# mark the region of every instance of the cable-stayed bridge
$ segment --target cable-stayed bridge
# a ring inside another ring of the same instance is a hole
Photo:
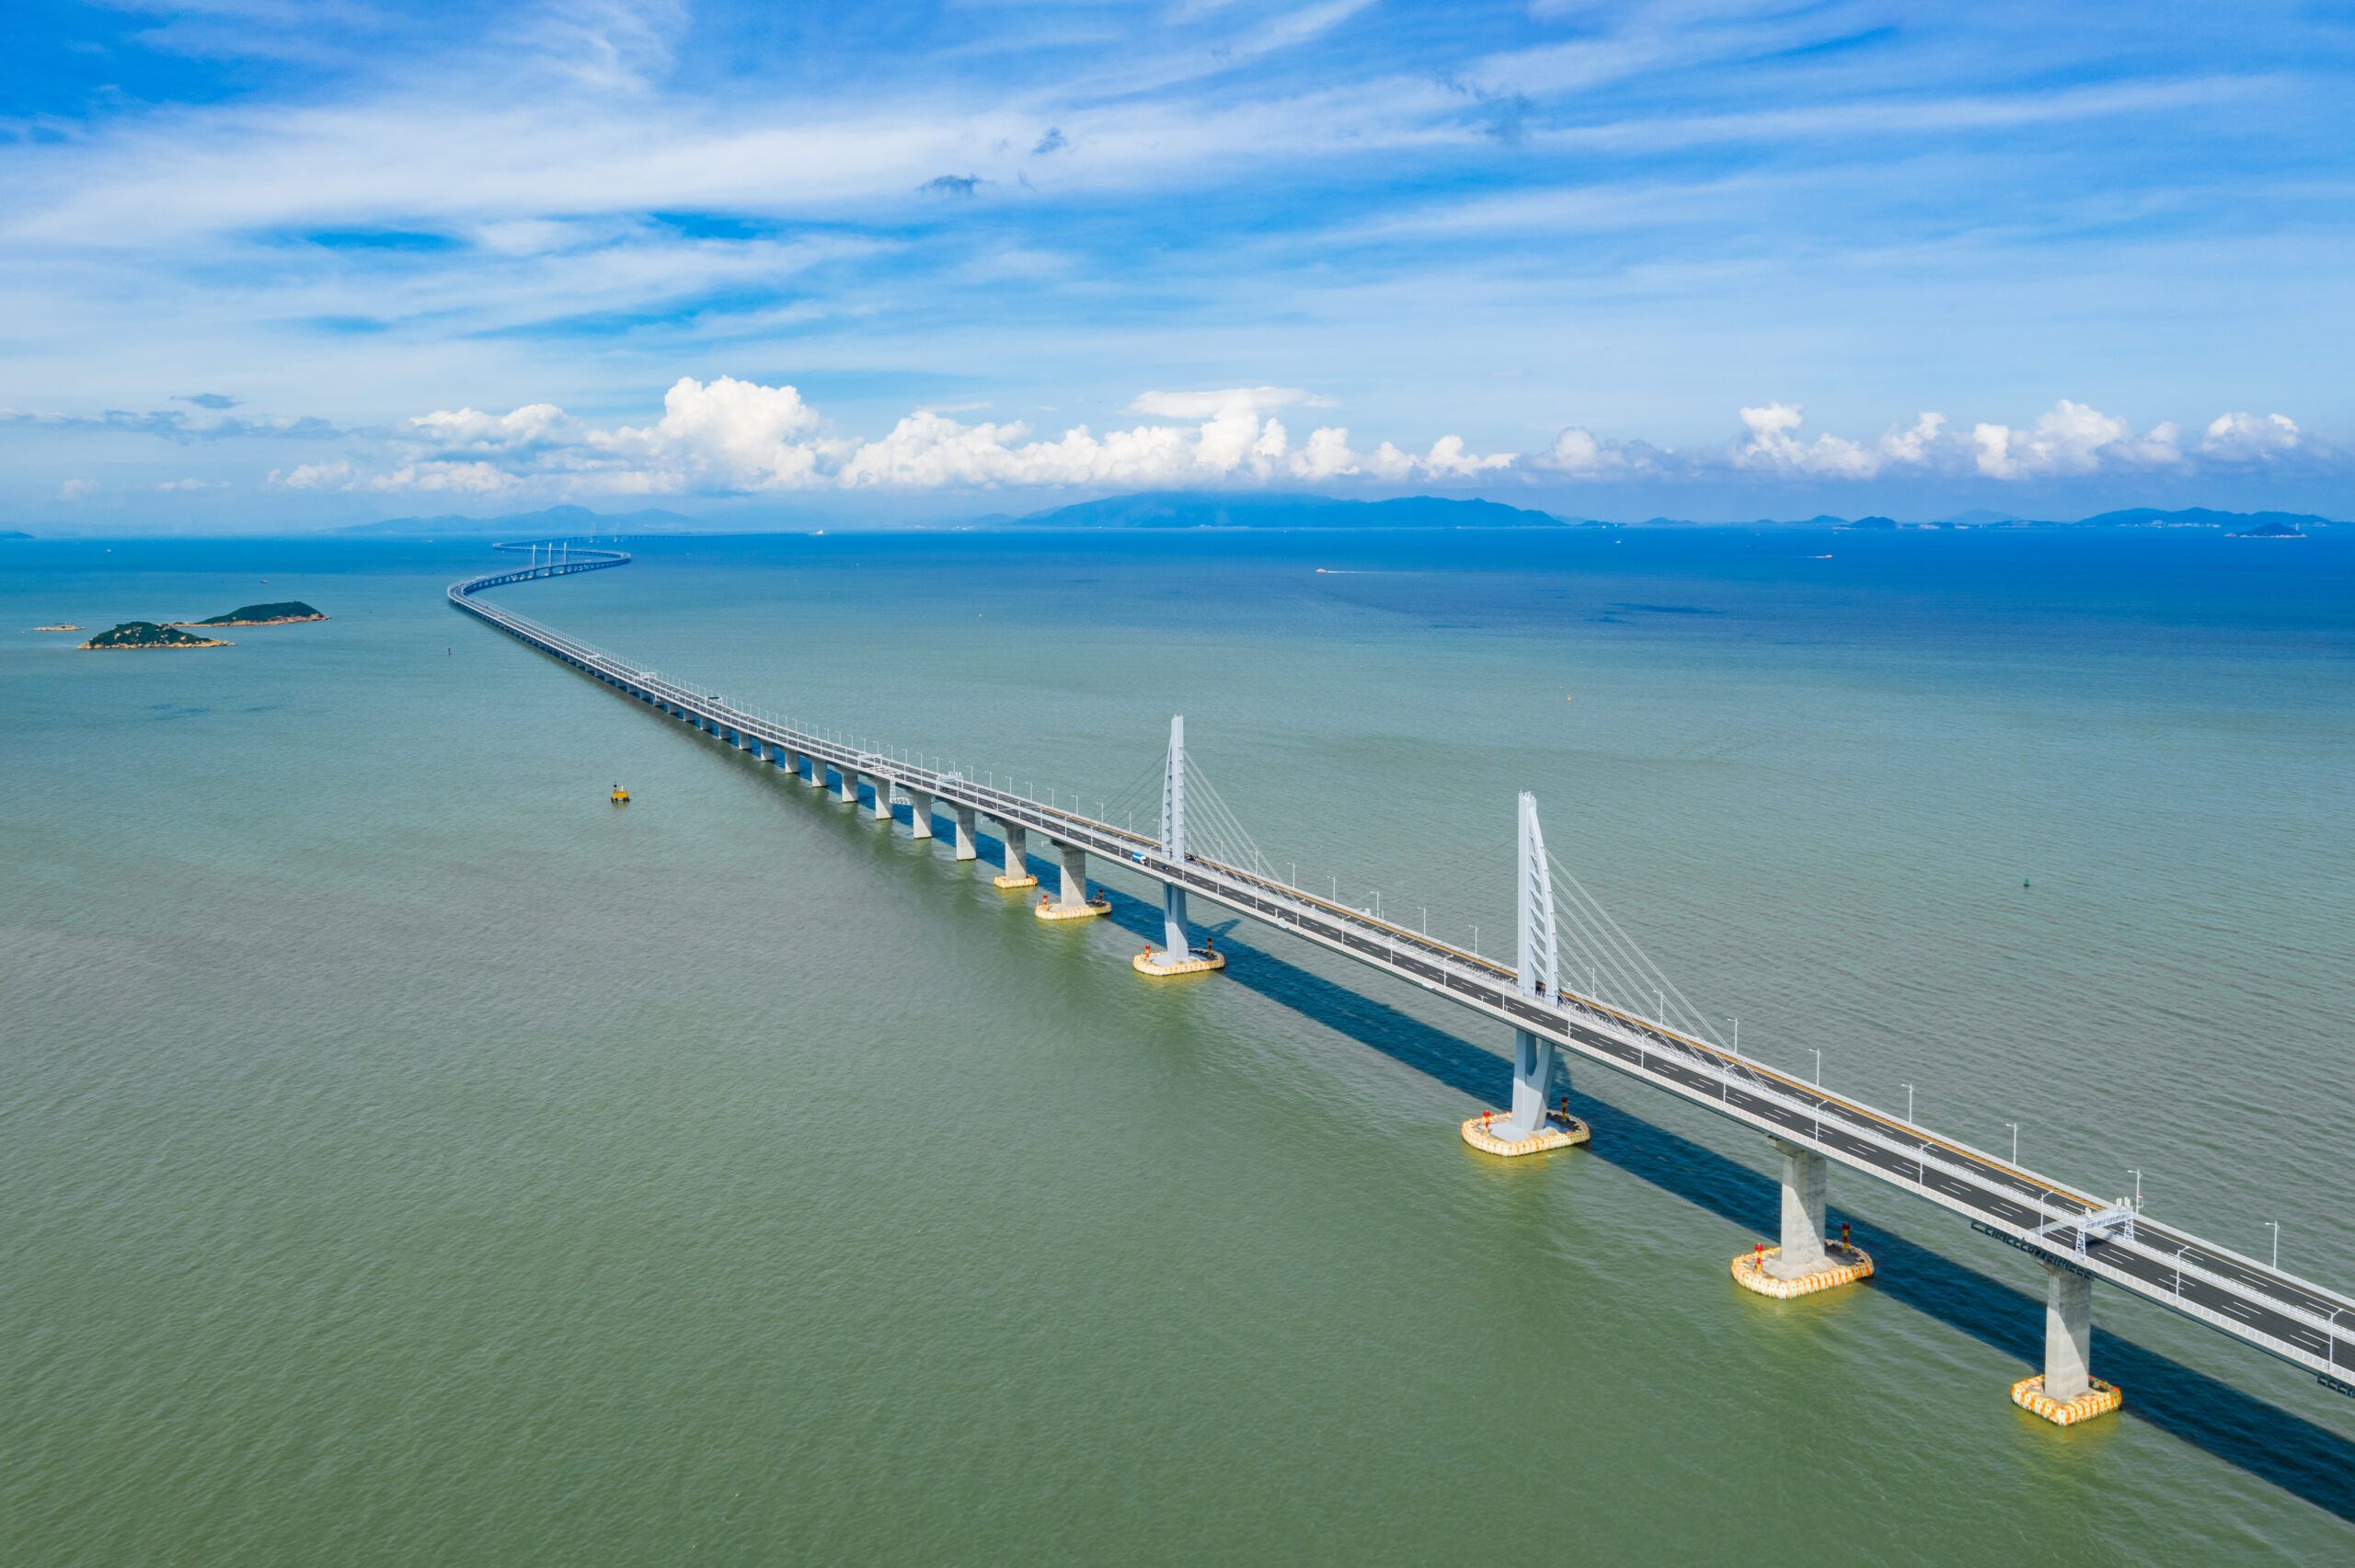
[[[533,553],[530,564],[452,583],[446,593],[454,606],[632,699],[703,730],[884,821],[904,796],[915,837],[931,839],[943,814],[957,859],[978,859],[980,818],[996,823],[1004,851],[1001,887],[1028,887],[1028,837],[1041,834],[1060,868],[1060,891],[1039,901],[1046,919],[1089,913],[1088,855],[1161,887],[1165,945],[1136,961],[1147,975],[1213,968],[1217,956],[1191,940],[1188,899],[1202,899],[1453,1001],[1514,1031],[1512,1102],[1479,1143],[1508,1153],[1543,1140],[1557,1062],[1593,1061],[1767,1136],[1783,1153],[1784,1202],[1779,1256],[1758,1256],[1751,1286],[1784,1295],[1844,1282],[1823,1240],[1826,1174],[1843,1166],[1967,1219],[1976,1230],[2024,1251],[2048,1268],[2047,1356],[2041,1382],[2022,1402],[2062,1423],[2117,1407],[2117,1393],[2089,1372],[2091,1286],[2101,1281],[2176,1311],[2313,1374],[2326,1388],[2355,1396],[2355,1299],[2148,1218],[2131,1200],[2102,1198],[1756,1060],[1717,1040],[1706,1021],[1545,846],[1533,797],[1519,801],[1517,961],[1510,967],[1285,882],[1186,753],[1180,719],[1149,791],[1159,819],[1149,833],[934,765],[783,723],[633,664],[476,596],[494,587],[627,565],[624,551],[564,544],[496,547]]]

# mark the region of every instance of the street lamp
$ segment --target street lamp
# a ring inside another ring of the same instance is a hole
[[[2138,1168],[2129,1168],[2130,1173],[2135,1180],[2133,1206],[2138,1211],[2142,1206],[2141,1184],[2142,1173]]]
[[[2013,1134],[2012,1157],[2012,1162],[2016,1167],[2018,1162],[2018,1138],[2019,1128],[2017,1123],[2006,1123]]]
[[[1907,1107],[1905,1119],[1910,1126],[1913,1120],[1913,1107],[1914,1085],[1909,1082],[1902,1085],[1907,1093]]]
[[[1821,1048],[1810,1047],[1815,1059],[1815,1071],[1812,1081],[1819,1088],[1821,1085]]]
[[[2272,1240],[2271,1267],[2278,1271],[2279,1260],[2280,1223],[2275,1221],[2268,1221],[2267,1224],[2273,1233]]]

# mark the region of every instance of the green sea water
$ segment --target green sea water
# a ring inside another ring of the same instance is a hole
[[[2063,1433],[2006,1401],[2041,1350],[2040,1272],[1952,1218],[1835,1172],[1832,1201],[1881,1263],[1870,1286],[1795,1304],[1742,1295],[1726,1264],[1775,1223],[1765,1143],[1594,1069],[1571,1078],[1592,1146],[1507,1166],[1465,1149],[1455,1124],[1505,1093],[1504,1038],[1469,1016],[1254,928],[1218,926],[1223,977],[1148,986],[1125,963],[1152,922],[1129,880],[1111,921],[1043,925],[976,867],[842,808],[451,612],[441,586],[490,562],[480,546],[242,542],[0,546],[0,1562],[17,1564],[1434,1562],[1501,1556],[1683,1562],[2355,1562],[2355,1402],[2161,1310],[2097,1291],[2095,1371],[2127,1387],[2123,1415]],[[1171,712],[1226,803],[1287,876],[1491,953],[1510,953],[1514,791],[1536,792],[1554,852],[1747,1050],[1923,1119],[2098,1192],[2142,1191],[2153,1214],[2254,1253],[2343,1289],[2354,1282],[2355,542],[2150,534],[1507,533],[698,539],[647,544],[633,566],[493,597],[682,680],[1117,814],[1157,763]],[[331,621],[237,632],[216,652],[86,654],[35,624],[190,617],[299,597]]]

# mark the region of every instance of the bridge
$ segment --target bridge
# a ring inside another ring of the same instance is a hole
[[[1839,1166],[1968,1219],[1974,1230],[2031,1255],[2048,1271],[2045,1369],[2014,1387],[2014,1401],[2063,1425],[2119,1407],[2120,1391],[2092,1376],[2089,1361],[2092,1286],[2103,1283],[2193,1320],[2313,1375],[2326,1388],[2355,1397],[2355,1299],[2148,1218],[2131,1199],[2105,1199],[1759,1061],[1709,1036],[1705,1021],[1545,849],[1533,796],[1519,797],[1517,961],[1511,967],[1281,880],[1186,754],[1182,719],[1175,719],[1157,782],[1158,826],[1151,834],[1098,819],[913,756],[850,743],[745,710],[477,597],[490,588],[628,565],[627,552],[568,544],[500,546],[532,555],[528,565],[462,579],[446,589],[454,606],[629,698],[772,764],[840,803],[888,823],[904,796],[913,836],[928,841],[945,818],[956,860],[978,859],[980,820],[994,822],[1003,849],[1001,887],[1028,887],[1028,838],[1040,834],[1059,867],[1059,890],[1037,907],[1042,918],[1082,918],[1105,907],[1087,891],[1089,855],[1161,888],[1164,945],[1135,959],[1140,973],[1161,976],[1211,969],[1223,959],[1192,940],[1188,900],[1200,899],[1449,1001],[1513,1032],[1511,1104],[1465,1125],[1465,1141],[1504,1155],[1554,1145],[1568,1118],[1546,1106],[1557,1074],[1574,1059],[1606,1068],[1765,1136],[1782,1155],[1783,1196],[1779,1246],[1734,1260],[1736,1277],[1769,1295],[1804,1294],[1870,1273],[1869,1259],[1825,1241],[1824,1207],[1829,1171]],[[1656,999],[1651,1014],[1600,995],[1606,976],[1619,991]],[[1584,990],[1562,983],[1564,960],[1591,976]]]

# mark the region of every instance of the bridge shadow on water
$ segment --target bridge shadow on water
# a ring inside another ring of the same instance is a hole
[[[2355,1441],[2172,1358],[2097,1328],[2092,1357],[2103,1375],[2130,1391],[2129,1418],[2143,1421],[2349,1522],[2355,1522]],[[1229,959],[1225,977],[1488,1105],[1509,1099],[1510,1066],[1504,1058],[1234,937],[1239,918],[1208,925]],[[1855,1219],[1855,1234],[1879,1265],[1870,1287],[2035,1368],[2043,1361],[2043,1301],[1900,1236]],[[1595,1133],[1588,1151],[1669,1193],[1752,1230],[1772,1225],[1779,1205],[1778,1183],[1725,1156],[1619,1107],[1573,1092],[1578,1110]],[[1155,945],[1162,936],[1159,907],[1109,887],[1114,923]]]

